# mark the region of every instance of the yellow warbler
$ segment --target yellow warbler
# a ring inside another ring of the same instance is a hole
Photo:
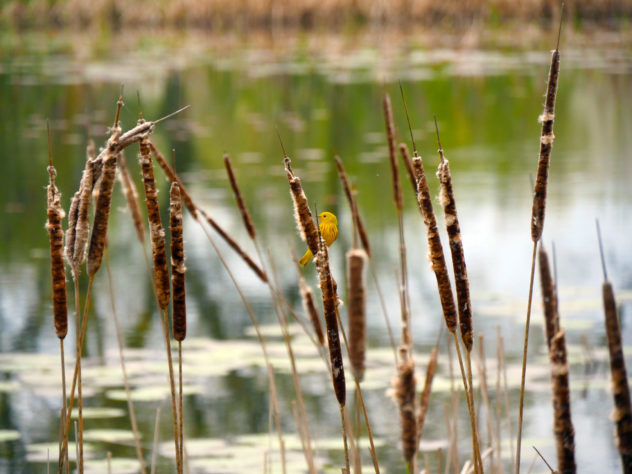
[[[324,211],[318,216],[320,221],[319,228],[322,236],[328,248],[335,241],[338,235],[337,218],[333,213]],[[299,261],[300,266],[304,266],[312,260],[313,256],[312,251],[308,248],[306,252]]]

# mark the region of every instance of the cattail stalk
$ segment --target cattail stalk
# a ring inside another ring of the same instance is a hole
[[[395,395],[399,408],[401,428],[401,438],[404,457],[409,467],[409,472],[411,472],[414,458],[417,450],[418,440],[417,422],[418,412],[416,404],[416,380],[414,372],[414,360],[409,357],[409,347],[401,346],[400,353],[401,360],[398,365],[398,376],[394,381]]]
[[[309,249],[315,255],[319,252],[319,241],[318,232],[312,216],[306,196],[303,190],[300,178],[294,175],[290,165],[291,161],[289,157],[285,154],[284,162],[286,174],[290,188],[291,195],[294,206],[294,215],[297,227],[302,240],[307,243]]]
[[[555,283],[553,279],[547,253],[541,244],[538,252],[539,270],[542,296],[545,322],[545,335],[549,351],[551,348],[551,341],[557,333],[559,329],[559,317],[557,305],[557,297]]]
[[[438,151],[440,158],[440,162],[437,173],[440,183],[440,200],[444,210],[446,226],[452,259],[458,308],[459,323],[462,340],[466,350],[467,372],[467,389],[469,389],[469,408],[472,433],[473,455],[474,468],[476,473],[482,472],[482,464],[478,438],[473,390],[471,362],[471,354],[473,342],[472,312],[471,307],[468,278],[464,255],[459,222],[456,207],[451,175],[448,160],[445,159],[439,136],[438,127],[435,116],[435,124],[438,142]]]
[[[531,220],[531,236],[533,243],[532,259],[530,277],[529,292],[525,325],[522,367],[519,407],[519,414],[515,474],[519,474],[520,463],[525,383],[529,332],[535,268],[536,249],[543,231],[546,203],[549,164],[552,145],[554,138],[553,127],[555,112],[555,104],[560,65],[559,43],[560,39],[563,14],[561,13],[556,48],[552,53],[543,114],[538,118],[542,123],[540,142],[540,151],[537,174],[534,191]]]
[[[550,358],[553,398],[554,420],[554,432],[556,439],[558,466],[558,471],[563,474],[570,474],[576,472],[575,454],[574,431],[571,415],[570,396],[570,390],[568,374],[569,370],[564,330],[560,329],[552,339],[549,354]]]
[[[611,417],[615,424],[615,441],[622,460],[622,471],[627,474],[632,472],[632,412],[631,399],[622,341],[620,324],[613,286],[608,279],[599,224],[597,220],[597,229],[604,281],[602,285],[602,292],[607,340],[609,352],[612,383],[612,390],[614,402],[614,409]]]
[[[419,409],[417,420],[417,437],[416,450],[418,450],[421,437],[423,433],[423,429],[428,411],[433,380],[437,370],[438,362],[438,350],[439,348],[438,343],[433,348],[430,357],[428,365],[426,369],[426,374],[423,388],[420,396]]]
[[[322,326],[314,300],[312,289],[307,284],[299,270],[299,288],[303,306],[305,312],[309,317],[318,340],[319,344],[324,347],[325,341]]]
[[[268,277],[266,273],[241,247],[218,223],[201,208],[197,208],[197,210],[207,222],[222,238],[235,252],[237,252],[244,261],[255,273],[263,283],[268,282]]]
[[[238,185],[236,179],[230,159],[229,154],[224,154],[224,162],[232,189],[234,193],[240,213],[249,236],[254,240],[256,236],[255,228],[249,211],[246,205]]]
[[[185,277],[186,270],[184,261],[183,238],[183,224],[182,201],[178,182],[172,182],[170,190],[170,222],[171,244],[171,279],[173,295],[172,301],[173,335],[178,342],[179,390],[179,412],[180,458],[183,459],[183,402],[182,379],[182,342],[186,336],[186,300]]]
[[[142,246],[144,247],[145,237],[145,230],[142,215],[138,201],[139,196],[137,190],[126,163],[125,157],[123,152],[120,152],[118,160],[120,174],[119,176],[124,194],[131,214],[138,239]]]
[[[402,142],[398,147],[408,175],[411,182],[412,189],[415,194],[417,193],[416,174],[413,167],[409,150],[406,144]]]
[[[152,153],[161,168],[171,183],[176,182],[179,186],[183,202],[193,217],[197,219],[197,209],[184,185],[177,174],[159,150],[150,140],[149,144]]]
[[[65,269],[63,259],[63,242],[64,234],[62,228],[63,211],[61,205],[61,195],[55,184],[55,180],[57,173],[52,163],[52,155],[50,139],[50,128],[47,121],[47,126],[49,149],[49,165],[47,169],[49,176],[49,184],[47,188],[47,219],[46,228],[49,234],[49,238],[51,261],[51,276],[53,300],[53,318],[55,331],[60,343],[60,352],[62,387],[62,415],[60,419],[60,430],[63,425],[66,408],[66,395],[65,362],[63,341],[67,334],[67,302]],[[63,466],[66,454],[60,435],[59,457],[61,466]]]
[[[359,381],[363,380],[365,368],[366,340],[366,289],[364,279],[364,269],[365,263],[368,257],[365,251],[360,249],[352,249],[346,255],[347,261],[348,301],[349,343],[349,359],[354,377]]]

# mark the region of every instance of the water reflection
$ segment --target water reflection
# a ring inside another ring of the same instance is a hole
[[[344,254],[350,245],[349,215],[331,156],[340,154],[358,192],[359,206],[367,224],[392,321],[398,315],[394,269],[397,262],[397,235],[380,104],[383,82],[392,95],[401,139],[408,138],[394,80],[400,79],[405,87],[417,142],[430,177],[437,163],[431,115],[438,117],[447,156],[451,161],[478,331],[485,335],[490,380],[496,380],[496,329],[499,324],[508,350],[512,407],[516,398],[515,370],[528,282],[530,192],[529,175],[535,172],[540,111],[549,54],[530,51],[424,49],[390,52],[378,49],[284,51],[246,48],[226,54],[217,51],[138,54],[123,59],[109,55],[85,63],[72,57],[26,55],[1,58],[0,99],[2,106],[0,142],[5,158],[0,163],[4,183],[0,190],[0,345],[0,430],[18,430],[21,439],[0,443],[0,468],[10,471],[39,468],[43,458],[27,454],[29,444],[56,440],[59,399],[58,348],[50,315],[50,291],[45,220],[46,149],[44,119],[51,119],[55,163],[65,208],[78,183],[88,135],[103,144],[121,82],[125,83],[127,100],[121,119],[127,128],[138,119],[134,91],[141,91],[143,116],[154,119],[191,102],[192,110],[157,127],[156,142],[166,156],[175,148],[178,169],[196,200],[254,254],[235,208],[221,162],[223,152],[230,152],[243,192],[265,246],[271,248],[284,296],[298,309],[296,278],[288,248],[300,252],[275,131],[277,125],[311,201],[338,214],[342,233],[332,250],[335,275],[344,275]],[[605,394],[605,353],[599,301],[600,272],[592,219],[599,215],[606,237],[607,258],[612,281],[620,291],[632,287],[632,266],[627,249],[632,229],[632,196],[628,184],[631,174],[630,57],[626,50],[571,50],[563,55],[545,237],[546,246],[556,242],[562,316],[569,332],[569,343],[578,346],[583,336],[593,348],[598,371],[585,376],[581,359],[573,359],[572,376],[590,388],[573,392],[579,464],[617,467]],[[226,272],[196,222],[186,217],[185,224],[190,339],[185,342],[185,383],[192,389],[185,406],[186,434],[193,440],[268,432],[269,389],[258,345],[249,331],[251,322]],[[161,439],[170,437],[170,413],[163,394],[147,390],[166,387],[161,335],[144,257],[121,196],[116,194],[110,234],[110,258],[117,312],[122,322],[134,389],[140,391],[136,405],[144,444],[149,450],[157,407],[162,406]],[[398,423],[385,391],[393,374],[392,357],[375,292],[370,289],[369,364],[366,396],[376,435],[387,442],[379,450],[380,461],[397,472],[403,465],[397,448]],[[408,181],[403,179],[414,333],[421,371],[442,322],[432,275],[427,271],[425,237]],[[97,281],[87,341],[87,367],[96,371],[85,392],[88,407],[125,407],[111,392],[122,389],[105,268]],[[337,411],[322,363],[307,339],[296,336],[295,347],[304,351],[298,361],[312,436],[322,441],[319,457],[340,462],[340,446],[330,448],[324,440],[338,436]],[[537,444],[548,459],[553,457],[548,379],[536,313],[532,344],[524,445]],[[223,242],[217,242],[262,325],[276,323],[268,292]],[[284,430],[295,432],[292,405],[295,395],[283,346],[277,343],[274,363],[281,375],[277,380]],[[425,431],[429,440],[445,440],[443,409],[449,399],[448,364],[444,346],[439,371],[445,383],[433,396],[433,414]],[[128,442],[95,440],[93,458],[102,460],[109,449],[117,457],[134,457]],[[127,418],[90,420],[90,429],[129,429]],[[622,327],[629,327],[630,292],[621,292]],[[139,186],[135,149],[129,149],[126,158]],[[160,179],[161,213],[167,216],[167,185]],[[466,423],[459,441],[467,453]],[[173,461],[167,453],[160,461],[165,468]],[[72,346],[74,324],[70,324],[68,346]],[[438,183],[430,179],[431,192],[436,195]],[[460,421],[467,416],[461,403]],[[596,454],[593,440],[602,442]]]

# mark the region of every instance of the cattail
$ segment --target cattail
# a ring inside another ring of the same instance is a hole
[[[576,472],[575,455],[574,430],[571,417],[570,396],[570,390],[568,374],[569,371],[564,329],[560,329],[551,340],[550,359],[552,380],[554,418],[554,432],[556,439],[558,466],[558,472],[565,474]]]
[[[155,158],[170,182],[177,182],[180,188],[180,193],[185,205],[193,217],[197,219],[197,209],[186,189],[179,177],[165,158],[151,141],[149,141],[149,145]]]
[[[428,411],[433,380],[436,373],[438,361],[438,345],[435,345],[431,353],[428,365],[426,369],[426,375],[423,389],[420,398],[420,408],[417,420],[417,447],[422,435],[426,417]]]
[[[119,177],[122,187],[134,224],[138,239],[144,245],[145,237],[145,228],[144,228],[142,215],[138,201],[138,195],[136,187],[127,167],[125,157],[123,152],[121,152],[118,159],[120,174],[119,172]]]
[[[324,346],[325,342],[324,335],[321,323],[315,303],[312,290],[307,284],[301,273],[299,273],[299,284],[301,297],[304,310],[311,320],[312,324],[320,345]]]
[[[423,166],[422,158],[414,150],[413,164],[415,171],[417,190],[417,198],[419,206],[422,212],[427,232],[427,237],[429,252],[428,257],[431,263],[431,268],[435,274],[443,313],[447,328],[451,333],[455,333],[457,324],[457,314],[446,262],[433,208],[432,200]]]
[[[559,39],[558,33],[558,43],[556,48],[552,53],[548,79],[545,103],[543,112],[539,119],[542,124],[540,143],[540,150],[537,174],[534,190],[531,224],[531,234],[533,242],[538,242],[542,236],[544,222],[547,190],[548,174],[551,150],[554,138],[553,128],[555,113],[555,104],[560,64]]]
[[[237,252],[244,261],[264,283],[268,281],[267,275],[238,244],[217,222],[204,211],[201,209],[197,209],[206,220],[211,227],[215,230],[234,251]]]
[[[440,198],[444,211],[446,224],[453,264],[458,307],[459,321],[462,339],[467,351],[471,352],[473,341],[472,315],[469,290],[469,283],[465,261],[461,236],[448,160],[444,158],[443,150],[439,141],[439,152],[441,160],[437,173],[441,186]]]
[[[366,337],[366,290],[364,278],[364,268],[367,257],[366,252],[360,249],[353,249],[347,252],[347,264],[348,296],[349,344],[349,358],[354,376],[358,381],[362,381],[365,369]]]
[[[286,155],[284,159],[285,168],[288,181],[294,206],[294,217],[302,239],[307,243],[308,247],[315,256],[318,252],[319,244],[318,232],[314,223],[307,199],[302,187],[300,178],[295,176],[290,166],[291,161]]]
[[[547,253],[540,244],[539,255],[539,269],[545,321],[545,330],[546,338],[549,350],[551,349],[551,340],[557,332],[559,328],[559,318],[557,304],[556,288],[552,276]]]
[[[182,203],[179,186],[176,182],[171,184],[170,193],[170,221],[171,243],[171,275],[173,295],[173,332],[174,338],[178,341],[184,340],[186,336],[186,302],[185,275],[186,271],[184,259],[183,240],[183,228]]]
[[[242,216],[243,221],[247,231],[251,238],[254,240],[256,236],[255,228],[250,214],[246,206],[236,180],[230,159],[228,154],[224,154],[224,161],[231,186],[235,195],[238,207]]]
[[[358,211],[355,198],[351,191],[348,178],[342,162],[339,156],[335,156],[335,159],[339,175],[350,207],[352,212],[353,218],[362,246],[369,257],[371,254],[370,246],[367,233]]]
[[[57,173],[52,164],[52,154],[47,169],[49,176],[49,184],[47,188],[47,221],[46,226],[49,236],[51,263],[52,290],[53,296],[53,311],[55,331],[58,339],[64,339],[67,333],[67,309],[66,280],[64,263],[63,258],[63,246],[64,234],[62,228],[62,221],[64,214],[61,205],[61,195],[55,184],[55,180]]]
[[[68,218],[68,228],[66,232],[65,256],[73,272],[75,279],[78,275],[80,266],[85,258],[85,249],[89,234],[89,209],[93,187],[94,162],[88,157],[82,175],[79,188],[72,198]]]
[[[615,440],[622,460],[623,472],[627,474],[632,472],[632,413],[631,400],[621,334],[620,322],[618,317],[615,296],[611,282],[608,280],[598,221],[597,227],[604,280],[602,287],[602,292],[607,340],[610,359],[610,366],[612,381],[612,390],[614,401],[614,409],[611,417],[615,423]]]
[[[385,121],[391,171],[393,183],[393,191],[394,201],[398,212],[401,212],[403,208],[403,200],[398,165],[396,156],[395,135],[395,128],[393,118],[390,98],[387,92],[383,97],[383,109]]]
[[[115,127],[109,141],[106,149],[110,151],[103,156],[103,164],[98,198],[95,207],[95,214],[93,223],[93,227],[88,254],[87,272],[90,277],[94,276],[100,267],[107,237],[108,223],[111,206],[112,194],[116,172],[116,165],[118,152],[116,143],[119,139],[121,132],[120,127]]]
[[[332,373],[332,380],[335,394],[338,402],[341,407],[345,405],[346,399],[346,386],[342,354],[339,335],[339,331],[336,314],[337,310],[337,297],[333,279],[330,269],[327,247],[321,239],[320,249],[317,253],[317,265],[319,276],[319,282],[322,295],[325,321],[327,330],[327,336],[330,358]]]
[[[417,449],[417,430],[416,387],[416,380],[414,372],[414,362],[412,358],[408,357],[408,348],[402,345],[399,350],[402,359],[398,364],[398,376],[393,382],[395,393],[395,397],[398,403],[400,415],[401,429],[401,437],[404,457],[407,463],[411,465]]]
[[[160,308],[163,309],[169,304],[170,296],[170,287],[165,244],[165,236],[161,220],[158,197],[154,175],[151,153],[151,149],[148,139],[143,139],[140,143],[140,152],[139,156],[144,185],[151,240],[153,260],[154,262],[154,274],[157,298]]]
[[[417,188],[415,172],[414,172],[409,150],[405,143],[400,143],[399,146],[400,154],[404,163],[407,173],[411,182],[412,187],[415,194],[417,193]]]

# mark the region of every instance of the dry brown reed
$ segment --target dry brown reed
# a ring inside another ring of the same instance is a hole
[[[47,221],[46,226],[49,236],[53,301],[53,312],[55,332],[57,336],[60,340],[64,339],[67,333],[67,309],[66,280],[63,253],[63,241],[64,235],[61,222],[64,215],[61,205],[61,195],[55,184],[55,180],[57,173],[52,164],[52,158],[51,156],[48,168],[49,180],[49,184],[47,188]]]
[[[346,254],[347,262],[348,302],[349,346],[349,359],[353,375],[359,381],[363,380],[365,368],[366,344],[366,292],[364,272],[365,263],[368,257],[365,251],[360,249],[352,249]]]
[[[254,240],[256,236],[255,228],[251,216],[247,207],[246,206],[236,179],[230,159],[229,154],[224,154],[224,162],[229,179],[230,184],[235,196],[240,213],[249,236]]]
[[[341,182],[352,213],[352,217],[354,224],[354,228],[357,232],[360,238],[360,241],[364,250],[369,257],[371,256],[371,251],[367,233],[360,215],[357,208],[357,203],[354,195],[352,192],[347,175],[340,157],[336,155],[335,160]]]
[[[184,258],[183,239],[183,222],[182,203],[179,186],[176,182],[171,184],[170,193],[170,222],[171,244],[171,279],[173,294],[173,308],[172,312],[173,324],[173,335],[174,339],[180,342],[186,338],[186,299],[185,278],[186,270]]]
[[[390,96],[385,92],[383,96],[382,103],[386,129],[388,149],[389,151],[389,159],[393,188],[393,198],[398,212],[401,212],[403,208],[403,200],[399,170],[396,154],[395,135],[395,128],[393,118]]]
[[[197,208],[197,210],[204,218],[207,222],[222,238],[235,252],[237,252],[244,261],[255,273],[260,279],[264,283],[268,281],[268,277],[266,273],[241,247],[218,223],[201,208]]]
[[[150,139],[149,145],[156,160],[171,183],[176,182],[178,183],[183,202],[193,217],[197,219],[197,209],[184,185],[177,174],[159,150]]]
[[[156,186],[149,143],[147,139],[143,139],[140,143],[140,153],[139,157],[145,192],[145,199],[147,210],[154,267],[154,280],[158,302],[161,309],[166,308],[170,300],[170,288],[169,275],[165,242],[165,236],[161,220],[157,189]]]
[[[284,162],[286,174],[288,181],[294,207],[294,215],[296,223],[300,236],[307,244],[309,249],[315,256],[319,248],[319,241],[318,232],[311,213],[307,199],[302,187],[300,178],[294,175],[290,165],[291,161],[284,151]]]
[[[545,323],[545,334],[549,351],[551,348],[551,341],[559,329],[559,318],[557,304],[557,294],[554,279],[553,279],[547,253],[541,244],[538,253],[539,268]]]
[[[93,277],[101,266],[107,235],[109,217],[111,206],[112,194],[116,173],[117,153],[112,152],[106,154],[103,158],[103,165],[99,187],[99,192],[97,201],[95,205],[95,212],[92,229],[92,233],[88,253],[87,272],[90,277]],[[108,141],[107,149],[115,148],[114,145],[119,139],[121,135],[121,129],[118,127],[113,130],[111,137]],[[77,250],[76,244],[74,249]]]
[[[426,374],[424,384],[419,400],[419,413],[417,419],[417,442],[416,449],[418,449],[420,440],[422,435],[426,417],[428,412],[430,402],[430,398],[433,380],[437,370],[438,362],[438,352],[439,348],[438,343],[433,348],[430,357],[428,365],[426,369]]]
[[[622,341],[620,324],[614,291],[611,283],[608,279],[599,224],[597,220],[597,230],[604,281],[602,285],[602,295],[609,354],[612,383],[612,391],[614,402],[614,407],[611,417],[615,424],[615,440],[622,462],[623,473],[632,473],[632,410],[631,399]]]
[[[404,457],[410,469],[418,447],[417,420],[418,412],[416,404],[416,378],[414,372],[414,360],[409,357],[409,347],[402,346],[399,350],[401,359],[398,365],[398,376],[393,382],[395,393],[395,397],[398,403],[400,416],[401,432],[401,438]]]
[[[560,60],[559,44],[560,40],[563,15],[561,13],[557,39],[556,48],[552,53],[543,114],[538,118],[542,123],[540,142],[540,150],[537,174],[534,191],[531,220],[531,236],[533,243],[527,311],[525,325],[521,379],[516,459],[516,474],[519,474],[520,462],[525,385],[529,332],[535,268],[536,250],[543,231],[550,156],[554,137],[553,130],[557,84],[559,76]]]
[[[133,220],[134,226],[139,241],[144,247],[145,237],[145,230],[142,215],[138,201],[138,193],[136,187],[127,167],[124,153],[120,152],[118,160],[119,168],[119,177],[126,200]]]
[[[319,285],[321,290],[324,310],[324,315],[327,331],[327,336],[330,359],[332,371],[332,380],[335,394],[340,406],[344,406],[346,401],[346,386],[343,361],[340,341],[338,325],[336,317],[337,307],[337,295],[334,287],[334,283],[329,264],[329,258],[326,245],[321,241],[321,247],[317,254],[317,266],[319,277]]]
[[[307,284],[299,269],[299,285],[302,302],[305,311],[309,318],[320,345],[324,347],[325,341],[322,326],[314,300],[312,289]]]
[[[574,433],[574,429],[571,417],[569,370],[564,330],[560,328],[551,341],[550,360],[552,383],[554,418],[554,432],[556,439],[556,446],[559,472],[565,474],[576,472]]]
[[[472,433],[473,453],[474,468],[476,473],[482,472],[482,463],[478,440],[478,431],[476,425],[475,407],[472,382],[471,355],[473,343],[473,335],[472,314],[469,289],[469,283],[456,207],[451,175],[448,161],[445,157],[439,136],[438,125],[435,117],[435,122],[440,160],[437,173],[440,184],[440,201],[444,211],[446,228],[448,235],[453,267],[458,308],[459,323],[462,341],[466,349],[467,369],[468,382],[464,386],[469,392],[469,409]],[[456,346],[458,351],[458,343],[455,339]],[[461,370],[463,376],[463,368],[461,364]]]
[[[399,148],[400,154],[404,163],[407,173],[411,182],[412,189],[415,194],[417,193],[417,185],[416,181],[417,181],[413,167],[409,150],[406,144],[402,142],[399,144]]]

